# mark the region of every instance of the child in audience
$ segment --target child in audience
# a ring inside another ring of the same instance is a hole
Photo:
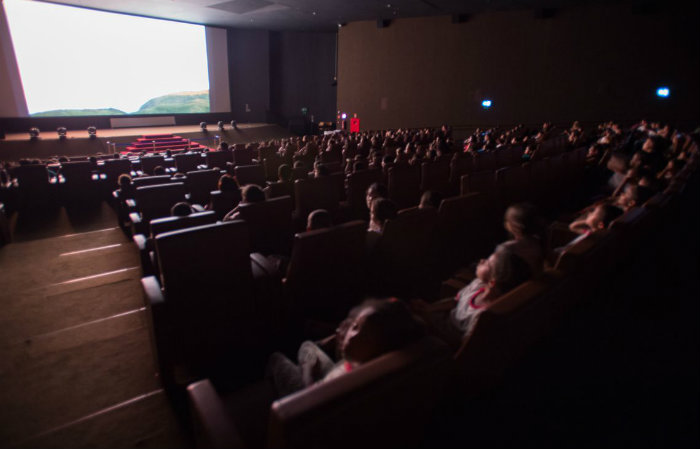
[[[390,219],[396,218],[397,214],[397,209],[395,203],[389,199],[383,198],[377,198],[372,201],[370,209],[370,220],[368,232],[380,234],[382,233],[387,220]]]
[[[615,201],[615,205],[625,212],[634,207],[642,205],[645,202],[654,194],[651,188],[631,183],[627,183],[622,191]]]
[[[310,213],[307,219],[307,231],[311,231],[321,229],[330,228],[332,225],[332,221],[330,213],[324,209],[317,209]]]
[[[189,203],[185,202],[177,202],[171,209],[171,216],[176,217],[183,217],[188,216],[194,212],[193,207]]]
[[[513,238],[501,244],[508,248],[528,263],[533,277],[537,277],[543,272],[544,256],[544,221],[540,216],[535,206],[528,203],[521,203],[510,206],[506,211],[504,218],[504,227]]]
[[[244,204],[262,202],[266,200],[264,191],[257,185],[253,184],[248,184],[242,188],[241,192],[242,198],[238,206],[233,209],[224,216],[223,221],[229,221],[238,219],[239,215],[239,205]]]
[[[123,200],[134,197],[135,189],[133,185],[131,176],[125,173],[118,176],[118,182],[119,188],[118,190],[119,198]]]
[[[153,170],[153,175],[156,176],[166,175],[167,174],[165,168],[162,166],[155,166]]]
[[[422,194],[419,206],[420,209],[439,209],[441,203],[445,196],[440,192],[431,190],[427,190]]]
[[[366,200],[367,210],[371,209],[371,205],[373,200],[377,198],[388,198],[388,190],[386,186],[381,183],[375,182],[368,187],[366,191]]]
[[[586,235],[601,230],[606,229],[612,221],[622,215],[623,211],[617,206],[605,203],[599,204],[583,218],[575,221],[569,225],[569,229],[573,232],[582,235]]]
[[[335,344],[338,359],[337,363],[315,343],[306,340],[299,348],[296,364],[280,353],[273,353],[268,361],[266,375],[272,382],[278,396],[282,397],[303,389],[317,383],[324,382],[334,379],[384,354],[396,350],[421,337],[424,333],[422,326],[413,316],[405,304],[393,298],[386,300],[367,300],[352,310],[336,331]]]
[[[497,299],[514,288],[531,278],[532,274],[527,263],[506,246],[500,244],[488,259],[482,259],[479,263],[476,270],[476,278],[468,285],[458,292],[454,299],[447,299],[431,304],[419,299],[410,302],[411,309],[425,320],[432,332],[454,346],[458,345],[466,334],[472,329],[476,317]]]

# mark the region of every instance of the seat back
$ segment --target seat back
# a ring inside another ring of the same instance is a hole
[[[215,211],[218,220],[222,220],[226,214],[236,207],[242,199],[240,189],[232,192],[224,192],[217,190],[210,192],[210,210]]]
[[[508,146],[510,147],[501,148],[496,151],[497,165],[499,168],[518,165],[522,162],[523,147],[519,146]]]
[[[280,165],[284,164],[285,160],[281,158],[274,154],[263,159],[263,165],[265,176],[268,181],[278,181],[278,170]]]
[[[347,178],[347,192],[346,190],[348,204],[353,218],[359,219],[368,220],[369,216],[369,211],[366,204],[366,191],[369,186],[375,182],[382,183],[383,177],[381,169],[373,169],[371,170],[363,170],[349,174]]]
[[[447,194],[450,189],[449,181],[450,169],[450,158],[444,157],[436,161],[421,164],[421,185],[420,189],[422,193],[428,190],[432,190]]]
[[[46,165],[42,164],[31,164],[17,167],[12,174],[16,177],[18,184],[18,199],[20,208],[37,206],[45,204],[50,196],[50,189],[49,174]]]
[[[475,396],[497,385],[509,369],[530,350],[535,343],[552,330],[557,318],[562,312],[561,301],[565,301],[573,286],[571,281],[562,276],[553,276],[552,279],[532,280],[524,283],[497,299],[477,316],[469,332],[465,335],[459,348],[454,356],[457,368],[456,380],[461,393],[469,397]]]
[[[484,151],[482,152],[473,153],[474,161],[474,170],[478,172],[490,170],[495,170],[499,168],[498,165],[497,156],[495,151]]]
[[[216,223],[216,214],[212,211],[206,211],[204,212],[198,212],[182,217],[164,217],[152,220],[150,223],[150,234],[152,238],[160,234],[186,228],[187,228]]]
[[[492,248],[493,235],[491,223],[488,219],[490,214],[485,213],[485,195],[478,193],[473,193],[443,200],[438,211],[438,234],[440,238],[439,248],[441,248],[441,265],[445,267],[447,272],[451,272],[456,268],[472,262],[487,254]]]
[[[236,343],[236,339],[245,338],[241,334],[254,309],[252,294],[252,275],[248,243],[247,225],[244,221],[236,220],[230,222],[200,226],[160,234],[155,237],[155,246],[161,273],[160,277],[167,307],[167,323],[159,323],[168,327],[168,333],[162,329],[155,329],[157,335],[169,335],[170,340],[161,339],[158,351],[171,365],[200,366],[212,364]]]
[[[293,307],[303,313],[308,312],[342,318],[353,304],[359,299],[364,287],[364,256],[367,224],[362,221],[353,221],[330,228],[295,234],[291,259],[288,268],[285,284],[294,304]]]
[[[187,177],[185,181],[186,186],[190,194],[190,198],[191,202],[196,204],[205,205],[209,203],[210,196],[210,192],[216,189],[221,174],[218,169],[208,169],[204,170],[199,170],[191,171],[186,173]]]
[[[92,164],[88,161],[81,161],[77,162],[65,162],[61,164],[60,174],[65,178],[66,185],[87,188],[92,182]]]
[[[449,348],[436,339],[427,337],[405,347],[379,357],[332,381],[321,383],[279,400],[272,404],[268,429],[268,447],[315,448],[335,447],[339,448],[378,447],[410,447],[423,440],[424,430],[429,422],[432,411],[443,392],[443,387],[449,376],[451,365]]]
[[[222,169],[226,169],[226,163],[230,162],[231,156],[231,151],[212,151],[205,153],[206,168],[211,169],[215,168]]]
[[[264,190],[268,199],[281,197],[284,196],[290,196],[294,202],[294,184],[291,182],[273,182],[267,186]]]
[[[197,170],[199,165],[200,165],[204,162],[200,153],[189,153],[185,154],[177,154],[173,156],[173,157],[177,171],[184,174],[193,171]]]
[[[308,169],[307,169],[303,167],[297,167],[292,169],[292,178],[294,181],[299,180],[306,180],[308,177]]]
[[[173,183],[147,186],[137,188],[134,197],[138,211],[142,214],[142,221],[146,223],[153,219],[168,216],[170,215],[170,209],[177,203],[185,200],[185,188],[184,183],[178,182]]]
[[[473,171],[473,160],[471,156],[467,154],[461,154],[452,158],[450,165],[450,183],[454,185],[459,186],[460,181],[461,177]]]
[[[431,271],[434,267],[433,258],[435,254],[437,218],[437,210],[415,208],[398,215],[395,219],[387,220],[383,232],[374,249],[371,262],[372,272],[378,274],[382,293],[394,296],[401,296],[418,295],[431,277]]]
[[[147,176],[134,178],[132,182],[134,189],[141,187],[154,185],[167,184],[171,182],[172,178],[168,175],[160,175],[158,176]]]
[[[421,168],[418,166],[410,166],[395,166],[390,168],[388,172],[388,189],[389,197],[396,205],[398,209],[403,209],[418,205],[420,198],[420,184]]]
[[[102,168],[102,173],[104,173],[109,184],[110,189],[115,189],[118,185],[118,179],[121,174],[131,174],[132,166],[131,161],[127,159],[106,159]]]
[[[158,166],[162,166],[165,167],[165,160],[164,156],[156,155],[152,156],[140,157],[141,170],[144,174],[153,175],[153,169]]]
[[[461,194],[464,195],[477,192],[489,196],[496,196],[496,184],[494,171],[482,171],[476,172],[463,176],[461,180]]]
[[[500,195],[500,200],[501,208],[504,209],[512,204],[527,201],[531,198],[530,167],[526,165],[517,165],[515,166],[502,168],[496,171],[495,174],[497,189]]]
[[[244,147],[240,147],[237,143],[233,151],[233,158],[235,166],[246,165],[253,165],[253,151]]]
[[[292,217],[293,203],[291,197],[284,196],[279,198],[269,199],[263,202],[242,204],[239,208],[239,218],[247,222],[249,231],[251,252],[259,252],[265,254],[289,254],[291,249],[292,236]]]
[[[266,178],[264,169],[262,165],[255,164],[253,165],[236,165],[234,170],[235,176],[240,186],[244,186],[250,184],[254,184],[264,188],[266,184]]]
[[[295,181],[295,200],[296,204],[295,209],[298,217],[305,219],[310,212],[317,209],[324,209],[328,211],[332,214],[338,209],[339,201],[336,178],[343,174],[336,174],[321,177]]]

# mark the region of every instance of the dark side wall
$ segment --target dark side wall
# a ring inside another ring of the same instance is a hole
[[[362,129],[432,126],[448,123],[456,126],[523,123],[532,124],[546,120],[563,121],[635,120],[644,117],[696,123],[700,120],[698,12],[697,4],[690,10],[635,11],[626,5],[606,6],[599,5],[562,10],[550,18],[537,18],[532,11],[498,12],[475,15],[463,23],[452,23],[450,16],[395,20],[386,28],[378,28],[375,21],[349,23],[339,31],[338,109],[360,117]],[[656,97],[656,88],[663,85],[670,87],[671,97],[662,101]],[[494,101],[491,110],[483,110],[481,102],[485,97]]]
[[[232,113],[235,119],[244,122],[273,122],[286,126],[291,121],[302,119],[301,109],[307,107],[309,120],[313,114],[315,121],[334,120],[336,101],[335,87],[331,85],[335,69],[335,56],[336,34],[319,32],[287,32],[228,29],[229,71]]]

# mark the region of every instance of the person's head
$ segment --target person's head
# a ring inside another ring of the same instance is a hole
[[[394,202],[386,198],[377,198],[372,201],[370,209],[370,221],[374,223],[378,229],[383,230],[385,224],[387,220],[396,218],[397,214],[397,208]]]
[[[499,245],[491,255],[486,259],[482,259],[479,263],[476,270],[476,275],[481,281],[487,285],[489,289],[500,295],[504,294],[531,278],[532,274],[531,270],[527,262],[517,255],[505,245]]]
[[[535,206],[529,203],[518,203],[510,206],[506,211],[504,218],[504,228],[517,240],[529,237],[541,238],[543,233],[544,223]]]
[[[304,162],[300,160],[296,160],[298,161],[295,161],[293,167],[296,169],[301,169],[306,168]]]
[[[162,175],[166,175],[166,171],[164,167],[162,166],[156,166],[153,170],[153,174],[156,176]]]
[[[278,168],[278,180],[281,182],[291,182],[292,178],[292,171],[291,167],[287,164],[281,164]]]
[[[617,206],[625,211],[633,207],[641,205],[651,197],[653,193],[652,189],[646,186],[642,186],[635,184],[627,184],[620,194],[616,202]]]
[[[327,166],[319,163],[320,164],[315,164],[314,171],[314,177],[317,178],[327,176],[330,174]]]
[[[220,177],[217,186],[219,191],[226,192],[234,192],[240,189],[235,179],[231,175],[225,174]]]
[[[445,196],[440,192],[431,190],[427,190],[422,194],[419,206],[420,209],[438,209],[441,203]]]
[[[424,329],[414,317],[406,305],[400,301],[392,298],[383,300],[371,299],[365,301],[350,312],[347,319],[342,322],[337,331],[337,338],[339,350],[343,358],[354,363],[364,363],[389,352],[399,349],[424,335]]]
[[[332,221],[330,213],[324,209],[318,209],[311,212],[308,217],[307,222],[307,231],[329,228],[332,226]]]
[[[607,203],[603,203],[598,205],[590,212],[586,218],[586,223],[591,230],[596,231],[606,229],[611,222],[623,214],[623,210],[616,206]]]
[[[368,187],[366,193],[366,200],[367,208],[370,209],[372,201],[377,198],[386,198],[388,195],[388,190],[386,186],[381,183],[375,182]]]
[[[247,203],[254,203],[263,202],[266,200],[264,191],[257,185],[253,184],[248,184],[242,188],[242,193],[241,191],[242,198],[242,202]]]
[[[171,209],[171,216],[183,217],[191,214],[194,212],[191,205],[186,202],[177,202]]]
[[[356,172],[361,171],[367,169],[367,164],[365,160],[355,160],[353,164],[353,172]]]
[[[118,178],[118,183],[121,189],[122,188],[128,188],[132,183],[132,179],[130,175],[125,173],[121,174]]]
[[[229,149],[229,145],[226,141],[222,141],[219,143],[218,150],[221,151],[225,151]]]

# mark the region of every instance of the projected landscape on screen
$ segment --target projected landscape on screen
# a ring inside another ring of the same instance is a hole
[[[202,26],[102,12],[67,6],[21,0],[4,0],[5,6],[28,110],[31,116],[64,116],[205,113],[210,111],[209,86],[205,30]]]

